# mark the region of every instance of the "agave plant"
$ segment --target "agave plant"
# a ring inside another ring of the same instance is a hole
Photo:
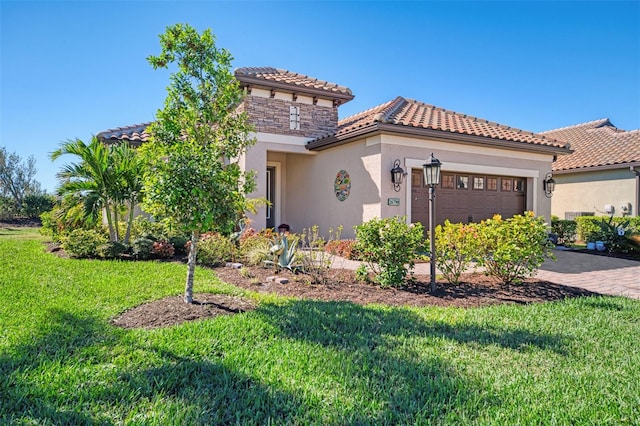
[[[274,260],[269,260],[265,261],[265,264],[270,265],[275,265],[277,269],[287,269],[293,272],[297,271],[300,268],[296,261],[296,251],[298,242],[298,238],[294,238],[290,244],[287,235],[278,235],[274,238],[274,242],[270,249],[270,253]]]

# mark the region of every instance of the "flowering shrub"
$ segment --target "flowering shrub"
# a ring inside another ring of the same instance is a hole
[[[334,240],[331,240],[326,243],[325,249],[328,253],[348,259],[357,259],[358,257],[357,253],[355,249],[356,240],[348,239],[338,239]]]
[[[408,273],[413,271],[415,254],[423,247],[423,227],[420,223],[407,225],[402,217],[396,217],[381,219],[376,218],[355,227],[357,239],[355,248],[367,266],[375,275],[374,280],[382,286],[398,286],[404,282]]]
[[[504,284],[519,283],[526,278],[534,275],[547,256],[553,258],[551,250],[553,246],[548,240],[547,227],[542,217],[535,217],[532,212],[525,212],[525,215],[517,215],[504,221],[499,214],[485,221],[479,226],[480,250],[479,260],[485,268],[485,274],[499,278]]]
[[[173,244],[168,241],[164,240],[160,240],[154,242],[151,249],[152,254],[161,258],[169,258],[174,256],[175,250]]]
[[[453,224],[446,220],[444,226],[438,225],[435,229],[435,242],[436,264],[441,273],[449,283],[456,284],[460,283],[460,276],[479,255],[479,233],[478,224],[471,223],[467,224],[458,223]]]

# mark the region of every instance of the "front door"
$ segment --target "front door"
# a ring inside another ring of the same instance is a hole
[[[267,193],[266,197],[269,203],[266,210],[266,228],[276,228],[275,217],[275,209],[276,207],[275,202],[276,198],[275,194],[276,188],[275,181],[276,183],[276,167],[268,166],[266,172],[267,184]]]

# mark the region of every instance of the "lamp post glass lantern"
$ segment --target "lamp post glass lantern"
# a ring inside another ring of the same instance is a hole
[[[435,187],[439,184],[440,178],[441,166],[442,164],[432,153],[429,159],[423,165],[423,167],[425,182],[429,187],[429,225],[430,247],[430,277],[431,291],[435,293],[436,285],[436,267],[435,244],[435,234],[434,230],[435,218]]]
[[[430,157],[425,164],[423,164],[425,183],[430,186],[439,184],[440,179],[441,163],[438,159],[434,157],[433,152]]]

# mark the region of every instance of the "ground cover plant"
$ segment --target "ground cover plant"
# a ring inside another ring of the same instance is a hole
[[[634,424],[640,416],[640,352],[631,349],[640,346],[637,319],[640,315],[640,301],[611,297],[582,297],[547,303],[503,304],[473,309],[368,305],[341,301],[288,298],[243,290],[219,281],[216,269],[199,269],[195,297],[202,305],[180,303],[185,266],[169,262],[140,262],[62,258],[45,251],[45,240],[33,230],[0,229],[0,423],[17,424],[544,424]],[[223,315],[166,327],[123,329],[112,322],[139,304],[175,296],[179,305],[204,308],[224,306],[223,297],[248,303]]]

